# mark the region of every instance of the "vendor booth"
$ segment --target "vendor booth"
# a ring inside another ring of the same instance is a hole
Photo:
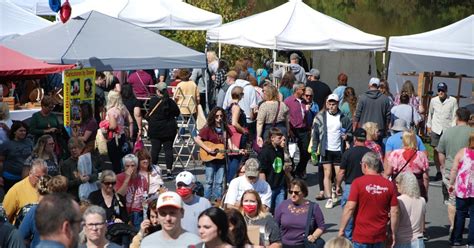
[[[473,102],[474,68],[474,15],[471,16],[445,27],[435,30],[423,33],[411,35],[390,37],[388,48],[390,52],[390,58],[388,72],[388,81],[393,92],[399,92],[404,81],[408,80],[412,81],[419,95],[423,101],[428,103],[430,98],[436,94],[436,85],[440,82],[445,82],[448,86],[448,94],[457,98],[460,106],[464,106]]]
[[[205,68],[205,58],[204,54],[188,48],[181,44],[166,38],[154,32],[117,19],[95,11],[92,11],[79,17],[73,18],[64,24],[60,23],[6,42],[4,45],[40,60],[56,64],[74,64],[79,62],[85,67],[93,67],[100,71],[146,69],[165,68]]]
[[[40,109],[31,105],[15,106],[14,99],[10,93],[13,93],[12,87],[7,83],[10,80],[14,80],[30,78],[38,78],[47,74],[58,73],[71,68],[75,65],[51,65],[24,55],[20,53],[0,45],[0,58],[9,58],[0,60],[0,80],[3,94],[2,101],[8,103],[10,107],[10,116],[11,120],[24,120],[32,116],[36,111],[37,113]]]
[[[363,57],[356,60],[360,63],[345,64],[323,58],[329,54],[321,55],[316,51],[313,55],[313,63],[316,68],[320,67],[322,81],[329,83],[336,81],[337,74],[345,71],[349,78],[349,83],[362,81],[367,82],[370,77],[375,75],[375,60],[371,59],[370,53],[385,50],[385,37],[369,34],[313,9],[300,0],[290,0],[290,1],[271,10],[225,24],[219,27],[211,29],[207,32],[207,41],[248,47],[265,48],[275,50],[296,50],[329,51],[333,52],[346,51],[344,56]],[[374,68],[370,73],[356,76],[350,72],[350,68],[356,71],[368,72],[368,67]],[[332,70],[325,70],[323,64],[328,66]]]

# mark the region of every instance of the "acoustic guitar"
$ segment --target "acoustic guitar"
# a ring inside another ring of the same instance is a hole
[[[205,149],[201,147],[199,151],[200,157],[203,162],[208,162],[214,160],[220,160],[225,158],[225,153],[238,153],[239,151],[240,150],[225,149],[225,148],[224,144],[216,144],[209,141],[204,141],[204,143],[207,147],[211,148],[214,152],[215,153],[208,153]]]

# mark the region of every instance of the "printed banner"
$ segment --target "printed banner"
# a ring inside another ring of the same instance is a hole
[[[89,103],[94,110],[95,86],[95,76],[96,72],[95,68],[85,68],[79,69],[66,70],[63,72],[64,92],[64,127],[71,127],[81,123],[81,112],[80,107],[81,103]],[[95,112],[92,110],[92,114]]]

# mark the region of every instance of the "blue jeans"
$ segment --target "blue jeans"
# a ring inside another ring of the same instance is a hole
[[[140,230],[140,226],[144,219],[143,212],[144,211],[139,211],[141,212],[131,212],[129,215],[130,221],[131,221],[133,226],[136,230]]]
[[[343,191],[343,195],[341,201],[341,206],[344,210],[344,208],[347,202],[349,196],[351,185],[352,184],[345,184]],[[353,223],[353,219],[352,216],[349,220],[345,229],[344,232],[345,237],[351,241],[352,241]]]
[[[384,248],[384,244],[382,242],[378,243],[371,244],[361,243],[353,242],[353,247],[356,248]]]
[[[220,163],[219,163],[207,162],[209,163],[205,163],[205,178],[206,182],[204,185],[204,197],[210,200],[213,199],[210,197],[214,196],[213,200],[214,199],[219,199],[219,201],[222,197],[222,188],[224,169],[224,165]]]
[[[229,156],[228,168],[227,170],[226,183],[230,183],[231,180],[234,179],[235,176],[239,167],[240,163],[242,160],[242,155],[231,155],[233,156]]]
[[[468,245],[474,245],[474,221],[471,219],[474,218],[474,198],[460,198],[456,197],[456,211],[454,223],[454,228],[450,238],[451,243],[457,242],[462,243],[462,235],[464,231],[465,224],[465,220],[469,212],[470,217],[468,237]]]
[[[282,186],[272,189],[271,203],[271,207],[270,209],[272,214],[274,214],[275,209],[280,205],[280,203],[284,201],[286,197],[286,188],[285,186]]]

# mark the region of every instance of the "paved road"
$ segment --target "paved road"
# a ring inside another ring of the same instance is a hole
[[[441,181],[430,183],[429,194],[429,199],[427,207],[427,214],[426,218],[427,222],[427,229],[430,240],[426,242],[426,247],[431,248],[438,248],[449,247],[448,242],[448,234],[449,228],[448,224],[447,211],[446,207],[443,202],[441,190]],[[339,226],[340,218],[342,213],[342,209],[340,205],[336,206],[332,209],[324,209],[325,201],[319,202],[324,215],[328,231],[322,237],[327,240],[337,235]],[[317,167],[316,167],[308,163],[308,175],[307,182],[309,186],[309,198],[315,202],[314,198],[319,191],[319,187],[317,177]],[[204,171],[202,166],[194,166],[190,165],[187,169],[191,171],[197,176],[199,181],[204,182]],[[165,184],[170,189],[174,189],[173,181],[166,181]],[[433,177],[436,171],[432,166],[430,175]],[[178,172],[182,169],[177,167],[174,172]],[[467,237],[465,234],[465,240]]]

